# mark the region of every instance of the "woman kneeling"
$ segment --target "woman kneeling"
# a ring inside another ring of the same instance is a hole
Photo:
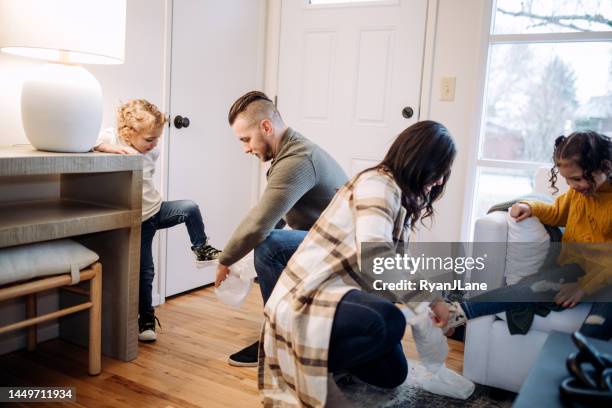
[[[288,263],[265,306],[265,319],[259,359],[259,386],[266,406],[298,406],[321,407],[326,401],[328,373],[348,372],[367,383],[386,388],[396,387],[405,381],[408,367],[401,345],[406,323],[403,314],[392,302],[407,302],[414,293],[403,291],[395,292],[388,290],[371,294],[372,271],[361,270],[361,243],[374,242],[391,248],[400,241],[406,241],[416,222],[433,214],[432,203],[442,195],[456,152],[455,145],[447,129],[437,122],[424,121],[411,126],[399,135],[380,164],[360,173],[341,188]]]

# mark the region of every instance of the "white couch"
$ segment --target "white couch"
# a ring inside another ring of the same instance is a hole
[[[527,335],[510,335],[504,315],[486,316],[469,321],[466,328],[463,375],[476,383],[487,385],[515,392],[519,390],[550,331],[555,330],[569,333],[579,329],[590,309],[589,304],[580,304],[574,308],[560,312],[552,312],[545,318],[536,315],[532,326]],[[474,246],[474,257],[486,250],[488,259],[486,271],[471,281],[486,282],[489,288],[495,288],[506,284],[504,278],[506,255],[506,245],[491,246],[477,243],[507,242],[507,225],[505,212],[493,212],[477,220],[475,225]]]

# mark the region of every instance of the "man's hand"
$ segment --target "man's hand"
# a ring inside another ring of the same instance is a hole
[[[133,147],[116,145],[112,144],[102,143],[94,148],[95,152],[96,151],[107,153],[120,154],[136,154],[138,153],[135,149],[131,148]]]
[[[573,307],[582,300],[586,293],[582,290],[577,282],[572,283],[562,284],[561,288],[555,297],[555,303],[564,307],[572,308]]]
[[[226,265],[219,264],[216,272],[215,287],[219,287],[220,284],[226,279],[230,272],[230,271],[229,267],[225,266]]]
[[[515,203],[510,210],[510,216],[514,218],[518,222],[523,220],[532,216],[532,212],[531,208],[528,204],[522,203]]]

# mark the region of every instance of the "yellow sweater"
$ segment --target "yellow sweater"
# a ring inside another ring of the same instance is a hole
[[[580,286],[586,293],[590,294],[612,283],[612,253],[610,245],[603,245],[612,243],[612,184],[605,183],[591,196],[586,196],[572,189],[557,198],[553,204],[547,204],[535,201],[526,202],[532,208],[532,215],[540,219],[542,223],[553,226],[565,227],[562,243],[582,243],[589,244],[582,246],[578,244],[564,245],[559,260],[559,264],[578,263],[586,273],[579,281]]]

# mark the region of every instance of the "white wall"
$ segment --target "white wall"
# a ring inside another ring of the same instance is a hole
[[[424,67],[431,70],[431,84],[427,83],[423,86],[430,89],[428,106],[421,112],[421,119],[429,119],[439,121],[448,128],[457,144],[458,154],[453,166],[451,178],[446,187],[445,196],[434,205],[435,213],[434,224],[430,230],[422,229],[418,235],[419,241],[442,242],[461,241],[462,224],[467,221],[464,217],[464,201],[466,190],[470,188],[472,173],[470,167],[479,128],[481,83],[484,72],[484,52],[487,48],[482,46],[484,16],[487,0],[430,0],[430,6],[437,7],[437,20],[428,22],[428,27],[435,23],[435,35],[432,52],[432,65]],[[451,102],[439,101],[441,77],[452,76],[456,77],[456,87],[455,100]]]
[[[39,65],[37,61],[11,56],[0,52],[0,146],[28,143],[21,125],[20,102],[21,88],[24,81],[30,71]]]
[[[165,36],[166,11],[167,7],[165,0],[128,0],[127,6],[126,58],[124,64],[111,66],[86,66],[96,76],[102,87],[104,99],[103,128],[115,124],[114,111],[118,104],[133,98],[144,98],[159,106],[162,111],[167,111],[165,85],[165,53],[166,49]],[[0,54],[0,146],[28,143],[21,125],[20,110],[20,98],[21,86],[29,71],[43,62]],[[18,332],[18,338],[13,335],[0,337],[0,353],[15,349],[25,345],[24,337]],[[22,306],[11,304],[8,309],[4,309],[3,320],[12,316],[16,318],[23,315]],[[163,162],[158,165],[156,180],[158,186],[162,185]],[[41,340],[57,335],[56,330],[48,330],[41,334]],[[51,308],[58,297],[53,296],[38,307],[44,309],[45,303]],[[154,302],[159,299],[157,279],[154,283]],[[159,275],[161,262],[157,262],[157,271]],[[153,247],[158,248],[158,238]],[[153,257],[158,258],[156,249]],[[162,150],[166,144],[161,144]]]

